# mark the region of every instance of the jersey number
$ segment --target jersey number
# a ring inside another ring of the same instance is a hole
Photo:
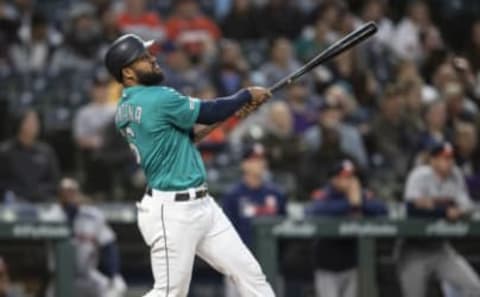
[[[134,153],[137,164],[140,164],[141,160],[140,153],[138,149],[134,143],[129,142],[129,146],[132,152]],[[124,128],[122,131],[123,136],[129,139],[135,138],[135,134],[131,128],[129,127]]]

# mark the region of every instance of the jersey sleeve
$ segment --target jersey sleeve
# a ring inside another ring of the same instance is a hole
[[[198,117],[200,109],[200,100],[196,98],[189,97],[181,94],[174,90],[167,87],[167,94],[164,98],[160,99],[163,100],[161,105],[162,111],[166,118],[169,123],[181,129],[186,130],[190,130],[194,125]]]
[[[407,179],[405,190],[405,200],[410,202],[413,201],[417,200],[424,197],[425,195],[424,186],[424,181],[422,177],[419,173],[418,171],[414,170],[409,176]]]

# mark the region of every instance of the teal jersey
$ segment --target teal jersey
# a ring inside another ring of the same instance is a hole
[[[148,186],[154,189],[165,191],[173,191],[184,190],[202,185],[206,179],[206,172],[200,154],[190,137],[190,132],[196,122],[200,108],[200,100],[182,95],[170,88],[161,86],[133,86],[125,89],[118,105],[115,120],[117,128],[127,140],[139,163],[143,169],[147,179]]]

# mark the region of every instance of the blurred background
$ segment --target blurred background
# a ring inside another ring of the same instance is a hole
[[[249,85],[269,86],[366,21],[375,21],[379,32],[367,42],[322,65],[296,83],[274,94],[269,103],[245,120],[232,119],[197,145],[207,166],[209,191],[220,203],[245,242],[255,251],[259,243],[255,238],[253,221],[259,217],[275,217],[281,222],[293,221],[298,224],[313,217],[328,217],[335,222],[363,220],[374,216],[391,222],[416,219],[476,222],[480,217],[477,211],[480,200],[480,149],[478,142],[480,123],[480,2],[475,0],[433,0],[427,1],[369,0],[0,0],[0,224],[63,221],[71,228],[78,266],[110,278],[115,296],[142,296],[152,285],[148,251],[135,225],[135,204],[145,192],[145,179],[126,143],[115,130],[113,118],[122,87],[109,76],[102,62],[107,45],[126,32],[156,41],[155,51],[166,76],[165,84],[185,94],[206,100],[231,94]],[[475,238],[398,240],[394,237],[377,240],[375,281],[379,296],[480,296],[480,244]],[[279,240],[278,275],[274,282],[280,297],[310,296],[356,296],[358,285],[355,239],[311,237]],[[18,240],[13,237],[0,240],[0,296],[50,296],[54,269],[49,240]],[[236,296],[229,283],[202,261],[196,261],[190,296]]]

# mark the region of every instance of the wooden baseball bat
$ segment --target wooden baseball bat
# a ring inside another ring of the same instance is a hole
[[[328,47],[313,58],[304,65],[276,83],[268,89],[272,92],[272,93],[294,82],[299,78],[319,65],[337,56],[368,38],[377,32],[377,27],[374,22],[368,22],[337,41]]]
[[[335,57],[363,41],[376,33],[378,29],[374,22],[368,22],[340,39],[328,47],[301,67],[277,82],[269,88],[270,92],[272,93],[293,83],[302,76],[321,64]],[[223,122],[218,122],[198,132],[195,137],[195,142],[198,142],[216,128],[223,124]],[[251,113],[261,105],[258,105],[245,116]]]

